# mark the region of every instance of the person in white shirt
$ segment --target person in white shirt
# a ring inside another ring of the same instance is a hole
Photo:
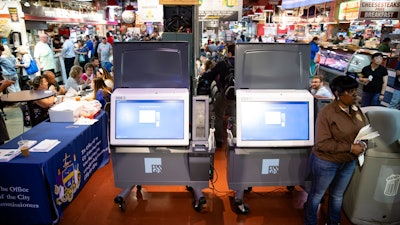
[[[312,78],[311,89],[311,93],[317,98],[333,98],[333,95],[329,89],[328,91],[328,88],[324,86],[323,76],[321,75],[316,75]]]
[[[41,72],[46,71],[51,71],[55,73],[56,64],[53,50],[52,50],[47,42],[48,40],[48,35],[45,33],[40,33],[39,36],[39,42],[35,45],[34,52],[34,57],[37,63],[38,68]]]

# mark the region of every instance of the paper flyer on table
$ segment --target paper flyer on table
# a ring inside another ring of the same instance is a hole
[[[32,152],[48,152],[52,149],[61,142],[58,140],[45,139],[38,144],[29,150]]]
[[[7,162],[19,155],[21,153],[19,149],[0,149],[0,162]]]
[[[370,140],[379,136],[380,135],[377,130],[376,132],[369,124],[361,128],[354,141],[354,144],[356,144],[363,140]],[[359,164],[362,168],[364,161],[364,156],[365,152],[364,152],[360,154],[358,158]]]

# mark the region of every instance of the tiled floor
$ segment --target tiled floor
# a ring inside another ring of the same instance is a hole
[[[63,212],[59,225],[73,225],[94,224],[98,225],[129,224],[158,225],[235,225],[303,225],[304,215],[303,205],[307,195],[299,186],[292,191],[288,191],[286,187],[253,187],[252,191],[244,195],[244,201],[250,206],[250,212],[246,215],[236,214],[232,205],[233,191],[229,190],[226,178],[226,165],[225,152],[221,149],[217,149],[215,156],[215,169],[218,174],[218,180],[214,181],[214,186],[203,190],[207,201],[202,211],[197,213],[192,206],[193,195],[183,186],[143,186],[141,190],[133,189],[126,200],[126,211],[122,212],[114,201],[121,189],[114,186],[112,166],[112,161],[94,174],[78,196]],[[14,106],[5,108],[8,130],[12,138],[22,133],[22,121],[20,109]],[[321,205],[319,225],[323,225],[326,212],[326,204]],[[342,225],[352,225],[342,212]]]

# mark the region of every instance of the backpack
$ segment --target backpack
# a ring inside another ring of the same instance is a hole
[[[234,66],[230,63],[229,59],[225,59],[224,61],[226,64],[228,68],[228,70],[225,75],[223,79],[220,80],[220,91],[223,96],[228,100],[235,100],[236,98],[235,87]]]
[[[211,91],[211,89],[209,81],[206,80],[201,77],[198,79],[197,86],[197,95],[210,95]]]

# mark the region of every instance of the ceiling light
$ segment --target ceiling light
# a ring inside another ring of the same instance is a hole
[[[30,7],[30,5],[29,1],[25,1],[24,6],[26,7]]]

